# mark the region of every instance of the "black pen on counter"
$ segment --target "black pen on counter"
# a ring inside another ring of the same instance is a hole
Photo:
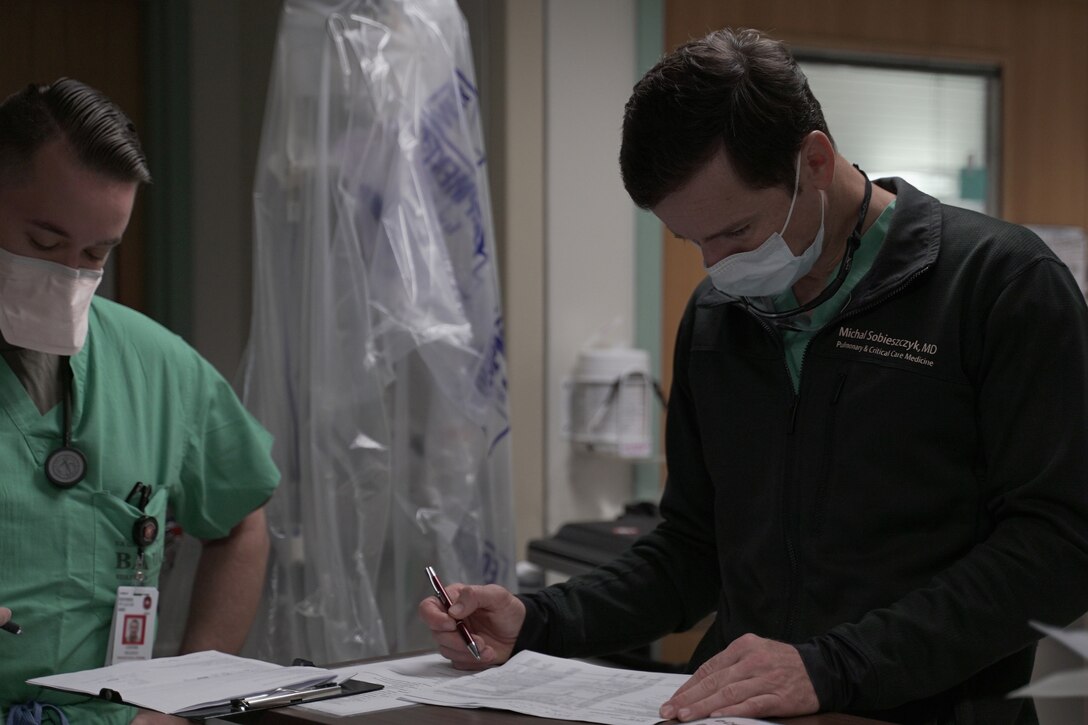
[[[0,624],[0,629],[16,635],[22,634],[22,629],[19,625],[14,622],[9,620],[9,621],[1,625]]]
[[[433,567],[427,565],[426,570],[428,578],[436,596],[447,611],[451,608],[452,603]],[[481,657],[478,647],[470,631],[462,620],[455,620],[457,629],[471,654],[479,661]]]

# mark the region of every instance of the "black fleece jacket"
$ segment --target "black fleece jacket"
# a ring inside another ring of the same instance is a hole
[[[804,358],[799,393],[793,391],[778,331],[703,283],[692,297],[679,328],[666,432],[669,478],[660,504],[664,522],[612,564],[524,598],[528,616],[516,646],[563,656],[586,656],[623,650],[690,627],[714,610],[717,617],[690,661],[692,670],[746,632],[796,645],[824,710],[853,712],[902,723],[1035,723],[1032,702],[1003,696],[1030,678],[1037,636],[1028,620],[1064,625],[1088,610],[1088,309],[1068,269],[1027,229],[937,202],[897,178],[878,182],[898,195],[882,251],[838,317],[813,338]]]

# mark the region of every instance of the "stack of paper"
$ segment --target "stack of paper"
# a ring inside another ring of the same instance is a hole
[[[687,680],[688,676],[617,669],[525,651],[502,666],[472,674],[455,670],[437,654],[344,667],[334,670],[309,667],[286,667],[211,651],[141,662],[127,662],[103,668],[31,679],[30,684],[97,696],[104,689],[113,691],[127,704],[170,714],[207,716],[207,709],[230,704],[232,700],[276,692],[281,688],[293,691],[330,682],[343,682],[355,677],[384,686],[384,691],[309,703],[301,706],[340,716],[423,703],[456,707],[500,709],[554,719],[595,722],[605,725],[654,725],[661,722],[659,707]],[[729,717],[703,719],[690,725],[771,725],[767,721]]]
[[[426,690],[451,680],[472,676],[473,672],[454,669],[448,660],[437,653],[424,655],[347,666],[331,670],[341,678],[356,678],[383,685],[382,691],[309,703],[299,706],[311,710],[337,716],[345,716],[413,706],[417,704],[400,698]]]
[[[1009,697],[1073,697],[1088,696],[1088,667],[1054,673],[1009,693]],[[1088,631],[1068,631],[1031,621],[1032,626],[1066,646],[1081,656],[1088,659]]]
[[[636,672],[640,681],[648,677],[650,682],[666,682],[661,701],[653,702],[654,697],[640,697],[638,692],[618,683],[616,689],[625,692],[610,697],[599,688],[600,680],[627,679],[629,672],[575,662],[574,677],[560,677],[564,682],[557,684],[554,677],[573,662],[526,652],[500,668],[477,673],[453,669],[448,660],[435,653],[420,656],[355,665],[332,670],[342,677],[354,676],[385,686],[381,692],[339,698],[301,705],[307,709],[338,716],[345,716],[396,708],[410,707],[422,702],[460,707],[467,687],[474,687],[477,680],[486,678],[489,697],[486,703],[474,702],[467,707],[483,706],[525,712],[547,709],[549,716],[556,719],[586,720],[580,705],[588,695],[584,687],[598,685],[594,695],[601,701],[596,709],[604,710],[616,704],[626,709],[632,708],[632,696],[643,701],[633,721],[631,714],[615,717],[616,713],[608,711],[605,722],[660,722],[657,712],[661,704],[687,677],[669,675],[661,676]],[[769,725],[766,721],[741,718],[712,718],[688,725]],[[551,686],[527,692],[517,689],[526,677],[536,686],[551,678]],[[546,704],[541,701],[542,694],[558,687],[564,696]]]
[[[443,684],[428,690],[404,695],[405,699],[424,704],[470,708],[483,707],[506,710],[545,718],[592,722],[607,725],[654,725],[662,721],[658,714],[660,706],[688,679],[688,675],[623,670],[523,651],[501,666]],[[709,725],[755,725],[764,721],[736,718],[713,718],[700,722]]]

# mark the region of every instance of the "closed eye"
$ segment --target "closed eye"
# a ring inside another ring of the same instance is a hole
[[[55,249],[58,243],[56,242],[50,245],[39,242],[33,235],[26,235],[32,247],[42,251],[49,251]]]

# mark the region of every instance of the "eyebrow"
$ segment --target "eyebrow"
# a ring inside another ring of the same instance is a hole
[[[750,224],[755,218],[756,214],[750,214],[740,218],[721,228],[718,231],[703,238],[700,243],[711,241],[724,236],[731,232]],[[669,229],[670,233],[678,239],[688,241],[693,241]]]
[[[33,219],[29,221],[32,225],[56,235],[69,239],[71,235],[67,233],[64,229],[53,224],[47,221],[41,220]]]
[[[48,232],[67,239],[71,239],[71,235],[64,229],[50,222],[42,220],[33,219],[29,222],[34,226]],[[96,243],[92,246],[113,247],[118,245],[123,241],[119,238],[111,238]]]

